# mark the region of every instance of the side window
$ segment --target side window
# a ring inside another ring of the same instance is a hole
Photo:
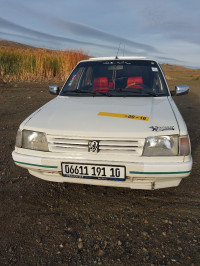
[[[157,93],[165,93],[166,91],[166,87],[162,78],[161,79],[161,74],[160,76],[159,72],[158,72],[154,74],[153,87],[153,91]]]
[[[78,85],[79,87],[79,82],[83,72],[83,69],[85,68],[81,67],[80,68],[76,68],[71,75],[68,80],[64,87],[64,91],[67,90],[73,90],[77,89]]]
[[[83,78],[81,82],[81,89],[89,89],[93,86],[92,82],[93,78],[92,79],[93,75],[93,69],[92,67],[88,67],[85,71],[84,76],[83,74]]]

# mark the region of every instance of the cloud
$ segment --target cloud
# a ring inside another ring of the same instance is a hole
[[[151,45],[140,42],[137,42],[130,39],[124,38],[118,35],[112,34],[94,27],[81,23],[59,18],[62,16],[56,16],[57,13],[55,12],[50,16],[51,12],[47,12],[46,10],[36,9],[34,4],[31,8],[23,3],[28,3],[26,2],[18,4],[18,5],[13,1],[12,5],[14,5],[17,10],[23,13],[23,17],[27,14],[35,20],[42,21],[42,23],[48,22],[47,23],[52,25],[51,27],[58,31],[62,30],[63,34],[74,35],[75,39],[79,39],[81,38],[87,43],[89,39],[98,41],[97,44],[106,43],[112,46],[116,50],[120,43],[120,42],[124,44],[130,50],[139,52],[144,52],[148,53],[153,51],[154,53],[159,52],[156,47],[154,47]],[[97,6],[102,7],[99,3],[92,3],[93,8],[97,9]],[[130,38],[136,35],[133,35],[133,30],[130,33]],[[111,16],[110,12],[108,12],[111,19],[113,15]],[[94,16],[94,11],[91,9],[91,11]],[[88,6],[91,6],[91,3],[88,3]],[[74,4],[69,4],[66,6],[73,5]],[[98,13],[96,16],[98,20]],[[119,24],[117,22],[116,26]],[[109,5],[110,3],[106,3]],[[105,11],[104,14],[105,16]]]
[[[75,22],[64,20],[58,19],[60,18],[56,18],[52,19],[52,17],[50,21],[53,21],[53,24],[56,25],[64,30],[65,32],[69,32],[73,34],[99,40],[102,41],[113,43],[117,46],[118,46],[120,42],[132,48],[133,49],[142,50],[148,52],[158,52],[158,50],[154,47],[153,46],[137,42],[121,37],[116,35],[110,34],[106,32],[90,26]]]
[[[165,63],[169,62],[176,63],[185,63],[185,61],[172,58],[168,57],[163,57],[159,56],[157,57],[160,62],[164,62]]]
[[[124,41],[120,46],[121,41],[119,37],[110,35],[87,26],[82,26],[81,24],[69,22],[68,24],[73,32],[80,35],[81,31],[85,34],[92,37],[94,32],[95,37],[99,39],[102,33],[102,39],[108,35],[110,41],[114,42],[114,40],[118,40],[118,43],[115,42],[116,46],[105,44],[96,43],[87,41],[81,41],[63,36],[55,35],[46,33],[28,28],[9,21],[3,18],[0,18],[0,28],[7,32],[0,31],[0,35],[23,39],[26,40],[31,40],[35,42],[44,42],[48,43],[50,42],[55,44],[59,42],[66,43],[78,46],[80,48],[86,47],[88,50],[88,47],[96,47],[96,55],[101,54],[105,55],[106,54],[105,50],[111,50],[113,57],[117,52],[118,47],[120,48],[119,55],[123,53],[127,55],[133,55],[132,48],[133,50],[133,45],[131,45],[132,50],[130,48],[131,41],[127,42],[129,44],[129,48],[125,47]],[[134,52],[135,55],[142,55],[138,52]],[[138,43],[137,46],[141,48],[141,47]],[[97,49],[101,48],[102,52]],[[145,46],[146,50],[148,47]],[[101,32],[101,34],[98,33]]]
[[[25,0],[2,0],[3,4],[0,11],[0,37],[4,36],[11,40],[25,43],[39,47],[43,47],[53,49],[84,49],[89,52],[93,56],[109,56],[116,55],[119,45],[121,42],[119,55],[142,55],[156,58],[160,61],[167,62],[186,62],[187,65],[199,64],[200,38],[198,26],[200,23],[200,18],[199,14],[200,4],[199,0],[193,0],[192,3],[187,0],[178,1],[170,0],[153,0],[151,1],[141,0],[137,2],[130,0],[114,0],[101,2],[89,0],[82,1],[78,0],[69,1],[61,0],[56,3],[51,0],[37,0],[33,2]]]
[[[0,39],[3,40],[10,40],[16,42],[19,38],[20,40],[20,42],[24,43],[24,39],[25,41],[26,39],[25,43],[28,45],[32,46],[34,41],[35,45],[35,46],[41,48],[41,46],[39,46],[38,42],[38,38],[30,37],[26,35],[13,33],[7,33],[0,31]],[[47,45],[49,44],[49,40],[44,40],[43,38],[43,43],[44,41]],[[57,42],[56,41],[52,41],[53,44],[56,45],[57,45]]]
[[[142,21],[143,31],[147,31],[153,35],[161,36],[168,41],[177,41],[177,40],[195,44],[200,45],[200,39],[199,30],[200,18],[199,14],[200,4],[199,0],[194,0],[190,2],[186,0],[179,1],[169,0],[167,1],[153,0],[144,7],[142,9],[146,19]]]
[[[8,30],[14,31],[15,33],[2,32],[3,35],[8,34],[13,36],[17,36],[21,38],[27,38],[29,39],[34,37],[39,41],[43,40],[44,41],[56,41],[65,42],[73,44],[79,45],[80,47],[84,45],[87,46],[93,46],[102,48],[111,49],[112,50],[117,48],[112,46],[100,44],[89,42],[80,41],[75,39],[68,38],[63,36],[54,35],[31,29],[24,27],[12,22],[6,20],[2,18],[0,18],[0,28]]]

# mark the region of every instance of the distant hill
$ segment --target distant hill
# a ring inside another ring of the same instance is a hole
[[[190,80],[200,80],[200,69],[193,69],[178,65],[162,64],[162,68],[168,81],[171,80],[181,80],[186,82]]]
[[[35,49],[33,50],[42,49],[52,51],[49,49],[42,48],[31,46],[24,44],[16,42],[4,40],[0,40],[0,47],[14,48],[25,49]],[[185,67],[180,65],[162,64],[162,67],[164,71],[195,71],[199,71],[200,69],[193,69]]]
[[[40,49],[38,48],[24,44],[16,42],[8,41],[4,40],[0,40],[0,47],[10,48],[23,49],[27,49],[31,50],[29,49],[35,49],[33,50]]]
[[[162,68],[167,70],[170,71],[193,71],[197,70],[198,72],[198,69],[192,69],[188,67],[186,67],[179,65],[166,64],[162,64]]]
[[[40,65],[35,66],[35,59],[33,60],[33,54],[41,63],[41,56],[43,61],[41,68],[46,74],[48,67],[45,62],[49,61],[49,63],[53,69],[49,71],[54,73],[49,76],[51,76],[59,76],[62,69],[63,72],[62,77],[65,78],[65,73],[69,73],[77,63],[80,59],[81,60],[89,58],[83,51],[64,51],[54,50],[39,48],[16,42],[8,41],[4,40],[0,40],[0,46],[1,56],[3,59],[3,52],[7,50],[9,52],[21,54],[21,62],[16,62],[16,60],[19,60],[19,55],[14,62],[8,61],[14,58],[12,57],[9,60],[6,56],[6,66],[1,65],[5,64],[5,60],[3,60],[3,63],[0,60],[0,70],[2,66],[5,70],[5,74],[0,73],[0,78],[2,74],[3,79],[7,76],[12,79],[25,79],[25,77],[20,75],[28,71],[27,66],[25,62],[29,59],[31,65],[29,66],[31,70],[25,75],[28,80],[32,76],[34,76],[30,79],[36,78],[35,74],[33,73],[33,69],[37,68],[38,69]],[[186,82],[189,80],[200,80],[200,69],[192,69],[184,67],[185,66],[166,64],[161,64],[162,68],[168,81],[183,80],[181,81]],[[18,74],[9,72],[12,68],[13,72],[15,67]],[[48,76],[42,72],[40,76],[44,77]],[[19,69],[19,66],[25,64],[24,68]]]

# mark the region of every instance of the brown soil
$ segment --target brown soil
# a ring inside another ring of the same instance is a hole
[[[22,83],[6,84],[0,81],[0,203],[0,265],[135,265],[200,265],[200,133],[200,83],[196,77],[188,82],[192,90],[188,95],[174,98],[187,124],[191,139],[194,164],[191,176],[182,181],[180,187],[153,191],[145,191],[71,184],[60,184],[43,181],[28,174],[26,170],[16,166],[12,161],[11,153],[14,148],[16,132],[20,123],[30,114],[53,97],[48,93],[47,84],[37,83]],[[174,85],[175,79],[170,79],[170,85]]]

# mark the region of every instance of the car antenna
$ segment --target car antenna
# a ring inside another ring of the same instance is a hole
[[[124,45],[123,53],[123,57],[124,57],[125,49],[125,43]]]
[[[118,47],[117,54],[115,58],[116,59],[118,59],[118,55],[121,44],[121,39]]]

